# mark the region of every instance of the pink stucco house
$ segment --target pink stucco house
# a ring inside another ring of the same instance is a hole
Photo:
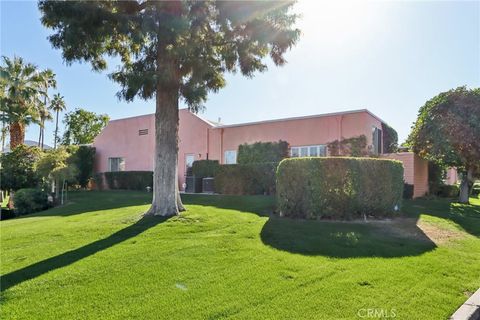
[[[390,157],[382,152],[382,120],[366,109],[282,119],[227,125],[212,122],[190,112],[186,108],[179,111],[179,186],[183,185],[187,168],[196,160],[205,159],[219,160],[221,164],[236,164],[236,155],[239,145],[246,143],[262,142],[283,140],[289,142],[291,157],[314,156],[328,156],[327,144],[332,141],[362,135],[366,136],[369,150],[384,157]],[[96,155],[95,172],[120,171],[153,171],[154,135],[154,113],[125,119],[112,120],[96,138],[94,142]],[[428,188],[426,177],[428,173],[426,162],[411,154],[406,155],[396,154],[390,156],[404,162],[406,183],[415,184],[415,196],[423,195]]]

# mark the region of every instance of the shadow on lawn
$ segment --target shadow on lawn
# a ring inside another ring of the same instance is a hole
[[[53,270],[67,266],[82,259],[113,246],[138,235],[147,230],[167,220],[167,217],[154,217],[148,216],[141,219],[135,223],[123,229],[118,231],[103,239],[96,241],[84,246],[44,260],[23,268],[1,276],[0,286],[2,292],[16,285],[28,280],[35,278]]]
[[[66,205],[52,208],[48,210],[22,216],[19,217],[19,219],[42,216],[70,216],[94,211],[107,210],[127,207],[132,206],[147,205],[151,203],[151,193],[136,191],[117,190],[113,191],[74,191],[69,193],[69,197]]]
[[[457,203],[451,199],[436,199],[432,200],[426,199],[420,199],[406,202],[403,211],[409,216],[417,218],[422,214],[433,216],[449,220],[457,224],[468,233],[474,236],[480,237],[480,206],[477,199],[471,198],[471,202],[476,201],[477,204],[469,204],[471,205]]]
[[[468,233],[480,238],[480,207],[477,203],[472,205],[457,204],[450,199],[418,199],[405,202],[402,210],[408,219],[397,218],[392,222],[355,223],[296,220],[275,217],[271,217],[264,226],[261,232],[261,238],[264,243],[272,247],[285,251],[307,255],[322,255],[340,258],[361,257],[390,257],[413,256],[421,254],[436,248],[435,244],[416,224],[421,214],[442,218],[456,223]]]
[[[356,222],[339,222],[304,220],[296,220],[285,218],[271,217],[262,228],[261,239],[267,245],[280,250],[306,255],[319,255],[339,258],[384,257],[388,258],[419,255],[435,249],[436,245],[415,225],[416,219],[402,219],[403,228],[411,231],[415,236],[410,237],[402,236],[391,227],[394,222],[372,222],[368,223]]]

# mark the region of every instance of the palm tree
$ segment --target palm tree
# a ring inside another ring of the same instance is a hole
[[[44,146],[45,121],[49,119],[49,121],[53,119],[52,115],[49,110],[45,105],[41,104],[39,107],[40,127],[38,146],[43,150]]]
[[[12,60],[3,56],[4,65],[0,66],[0,77],[3,89],[0,114],[1,121],[9,124],[10,140],[10,148],[12,149],[19,145],[24,143],[25,133],[25,127],[32,123],[39,123],[38,102],[38,96],[42,93],[40,80],[36,65],[25,63],[22,58],[16,57]]]
[[[54,137],[54,149],[56,149],[56,147],[58,139],[58,122],[59,112],[66,110],[66,106],[64,101],[64,97],[58,93],[54,95],[51,103],[50,108],[52,110],[56,113],[56,125]]]
[[[56,84],[55,75],[52,70],[46,69],[39,74],[39,79],[41,83],[42,89],[43,101],[38,105],[39,110],[40,122],[40,131],[39,136],[38,145],[43,151],[44,142],[45,120],[52,120],[52,117],[47,107],[47,103],[49,99],[48,94],[48,88],[56,88]]]

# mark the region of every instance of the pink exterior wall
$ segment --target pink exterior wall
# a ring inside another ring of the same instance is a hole
[[[178,174],[180,187],[184,182],[186,166],[185,161],[187,155],[193,155],[195,160],[208,159],[218,160],[223,164],[225,151],[232,150],[237,150],[239,145],[246,143],[286,140],[292,146],[300,146],[326,144],[334,140],[361,135],[366,135],[369,146],[372,142],[372,125],[381,129],[381,121],[365,110],[315,116],[267,121],[237,125],[214,126],[210,123],[191,113],[186,109],[180,109],[179,114],[179,147]],[[108,157],[123,157],[125,161],[125,171],[149,171],[153,170],[154,138],[154,114],[110,121],[106,128],[96,137],[94,144],[97,153],[95,168],[96,172],[108,172]],[[138,130],[148,129],[148,134],[140,136]]]
[[[148,171],[153,169],[153,152],[155,143],[154,136],[155,127],[153,115],[144,115],[142,116],[116,120],[112,120],[95,139],[93,144],[96,150],[95,172],[104,172],[108,171],[108,157],[121,157],[125,158],[125,171]],[[140,136],[138,131],[142,129],[148,129],[148,134]]]
[[[414,185],[414,198],[423,196],[428,193],[428,161],[422,159],[418,156],[411,152],[404,152],[400,153],[385,154],[381,156],[384,158],[402,161],[404,168],[404,179],[405,183]]]

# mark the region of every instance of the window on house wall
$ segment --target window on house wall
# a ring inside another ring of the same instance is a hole
[[[227,150],[229,151],[225,151],[224,158],[224,163],[227,164],[236,164],[237,162],[237,151],[235,150]]]
[[[116,158],[108,158],[108,168],[110,172],[125,171],[125,162],[124,158],[118,157],[114,157]]]
[[[193,173],[191,172],[192,166],[193,168],[193,163],[195,160],[195,156],[192,154],[188,154],[186,155],[185,156],[185,175],[188,176],[192,175]]]
[[[148,135],[148,129],[140,129],[139,131],[139,135]]]
[[[326,156],[326,146],[324,145],[313,145],[311,146],[302,146],[292,147],[290,148],[291,152],[291,157],[311,157],[322,156]]]

